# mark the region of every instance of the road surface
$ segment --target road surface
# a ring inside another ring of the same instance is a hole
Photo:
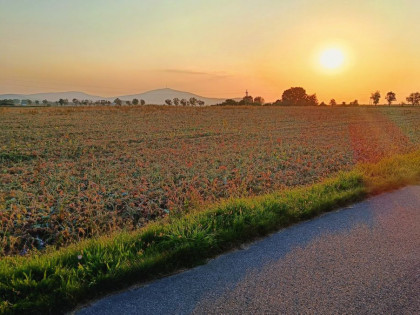
[[[323,215],[315,219],[292,226],[244,248],[218,257],[207,264],[119,294],[109,296],[78,311],[78,314],[259,314],[289,313],[326,314],[344,313],[349,314],[420,314],[420,186],[410,186],[397,191],[377,196],[347,208]]]

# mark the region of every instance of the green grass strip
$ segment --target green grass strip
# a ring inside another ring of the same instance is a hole
[[[189,214],[181,218],[174,218],[150,224],[137,232],[120,234],[88,240],[61,249],[27,257],[7,257],[0,260],[0,313],[62,313],[85,301],[128,286],[137,283],[169,274],[177,270],[203,263],[209,258],[243,243],[303,220],[307,220],[319,214],[362,199],[369,194],[373,194],[417,182],[420,178],[420,151],[414,153],[385,160],[377,164],[364,165],[351,172],[341,173],[336,177],[312,186],[279,192],[253,198],[232,199],[220,202],[204,210]]]

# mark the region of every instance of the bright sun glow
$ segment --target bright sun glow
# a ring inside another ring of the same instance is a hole
[[[334,48],[330,49],[329,49],[322,52],[320,58],[320,62],[323,67],[327,69],[336,69],[343,65],[344,60],[344,56],[341,50]]]

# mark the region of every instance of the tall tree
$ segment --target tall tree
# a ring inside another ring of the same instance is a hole
[[[396,101],[396,94],[394,92],[390,91],[391,92],[388,92],[385,98],[387,101],[389,106],[391,105],[393,101]]]
[[[378,104],[381,97],[381,95],[379,91],[375,91],[377,92],[372,93],[370,98],[375,106]]]

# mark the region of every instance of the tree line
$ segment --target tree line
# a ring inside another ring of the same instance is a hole
[[[169,106],[204,106],[205,104],[205,102],[194,97],[192,97],[188,99],[181,98],[183,99],[175,98],[171,99],[167,99],[165,100],[165,104]]]
[[[248,95],[239,101],[232,99],[228,99],[219,105],[267,105],[290,106],[327,106],[327,104],[323,102],[319,103],[318,99],[316,94],[307,94],[305,89],[301,87],[293,87],[284,91],[281,98],[272,103],[265,103],[263,98],[260,96],[254,98]],[[407,102],[412,105],[420,105],[420,92],[416,92],[410,94],[406,99]],[[348,103],[344,102],[340,104],[334,99],[330,99],[329,104],[331,106],[359,106],[358,100],[355,100]],[[391,91],[386,94],[385,99],[389,106],[396,101],[396,93]],[[380,91],[376,91],[371,94],[370,98],[374,105],[378,105],[381,98]],[[401,106],[406,105],[402,101]]]
[[[247,95],[240,100],[228,99],[222,103],[216,105],[267,105],[290,106],[328,106],[323,102],[319,103],[316,94],[307,94],[305,89],[301,87],[293,87],[284,91],[281,98],[272,103],[266,103],[263,97],[260,96],[254,97]],[[135,98],[131,101],[123,101],[117,97],[113,102],[106,100],[99,100],[95,101],[87,100],[80,100],[73,98],[71,104],[75,105],[110,105],[114,104],[119,106],[124,105],[144,105],[147,103],[142,99]],[[180,98],[166,99],[165,104],[169,106],[204,106],[205,102],[194,97],[188,99]],[[40,101],[22,100],[4,99],[0,101],[0,106],[30,105],[34,104],[39,105]],[[412,105],[420,105],[420,92],[412,92],[405,100]],[[56,102],[50,102],[46,100],[41,101],[44,106],[54,104],[64,106],[70,104],[69,99],[60,99]],[[390,91],[385,96],[385,100],[390,107],[393,102],[397,101],[396,93]],[[371,93],[370,99],[375,106],[379,104],[382,94],[378,91]],[[348,104],[344,101],[340,105],[345,106],[359,106],[358,100],[354,100]],[[329,106],[339,106],[335,99],[330,99]],[[403,106],[405,102],[399,103]]]
[[[420,105],[420,93],[418,92],[413,92],[415,93],[411,93],[407,98],[406,96],[406,101],[410,104],[414,106],[415,105]],[[376,92],[371,93],[370,99],[375,106],[378,105],[381,98],[381,93],[378,91],[374,91]],[[389,106],[391,106],[393,102],[397,101],[396,97],[396,93],[395,93],[391,91],[386,94],[385,99]],[[401,102],[402,107],[406,103],[402,102]]]

